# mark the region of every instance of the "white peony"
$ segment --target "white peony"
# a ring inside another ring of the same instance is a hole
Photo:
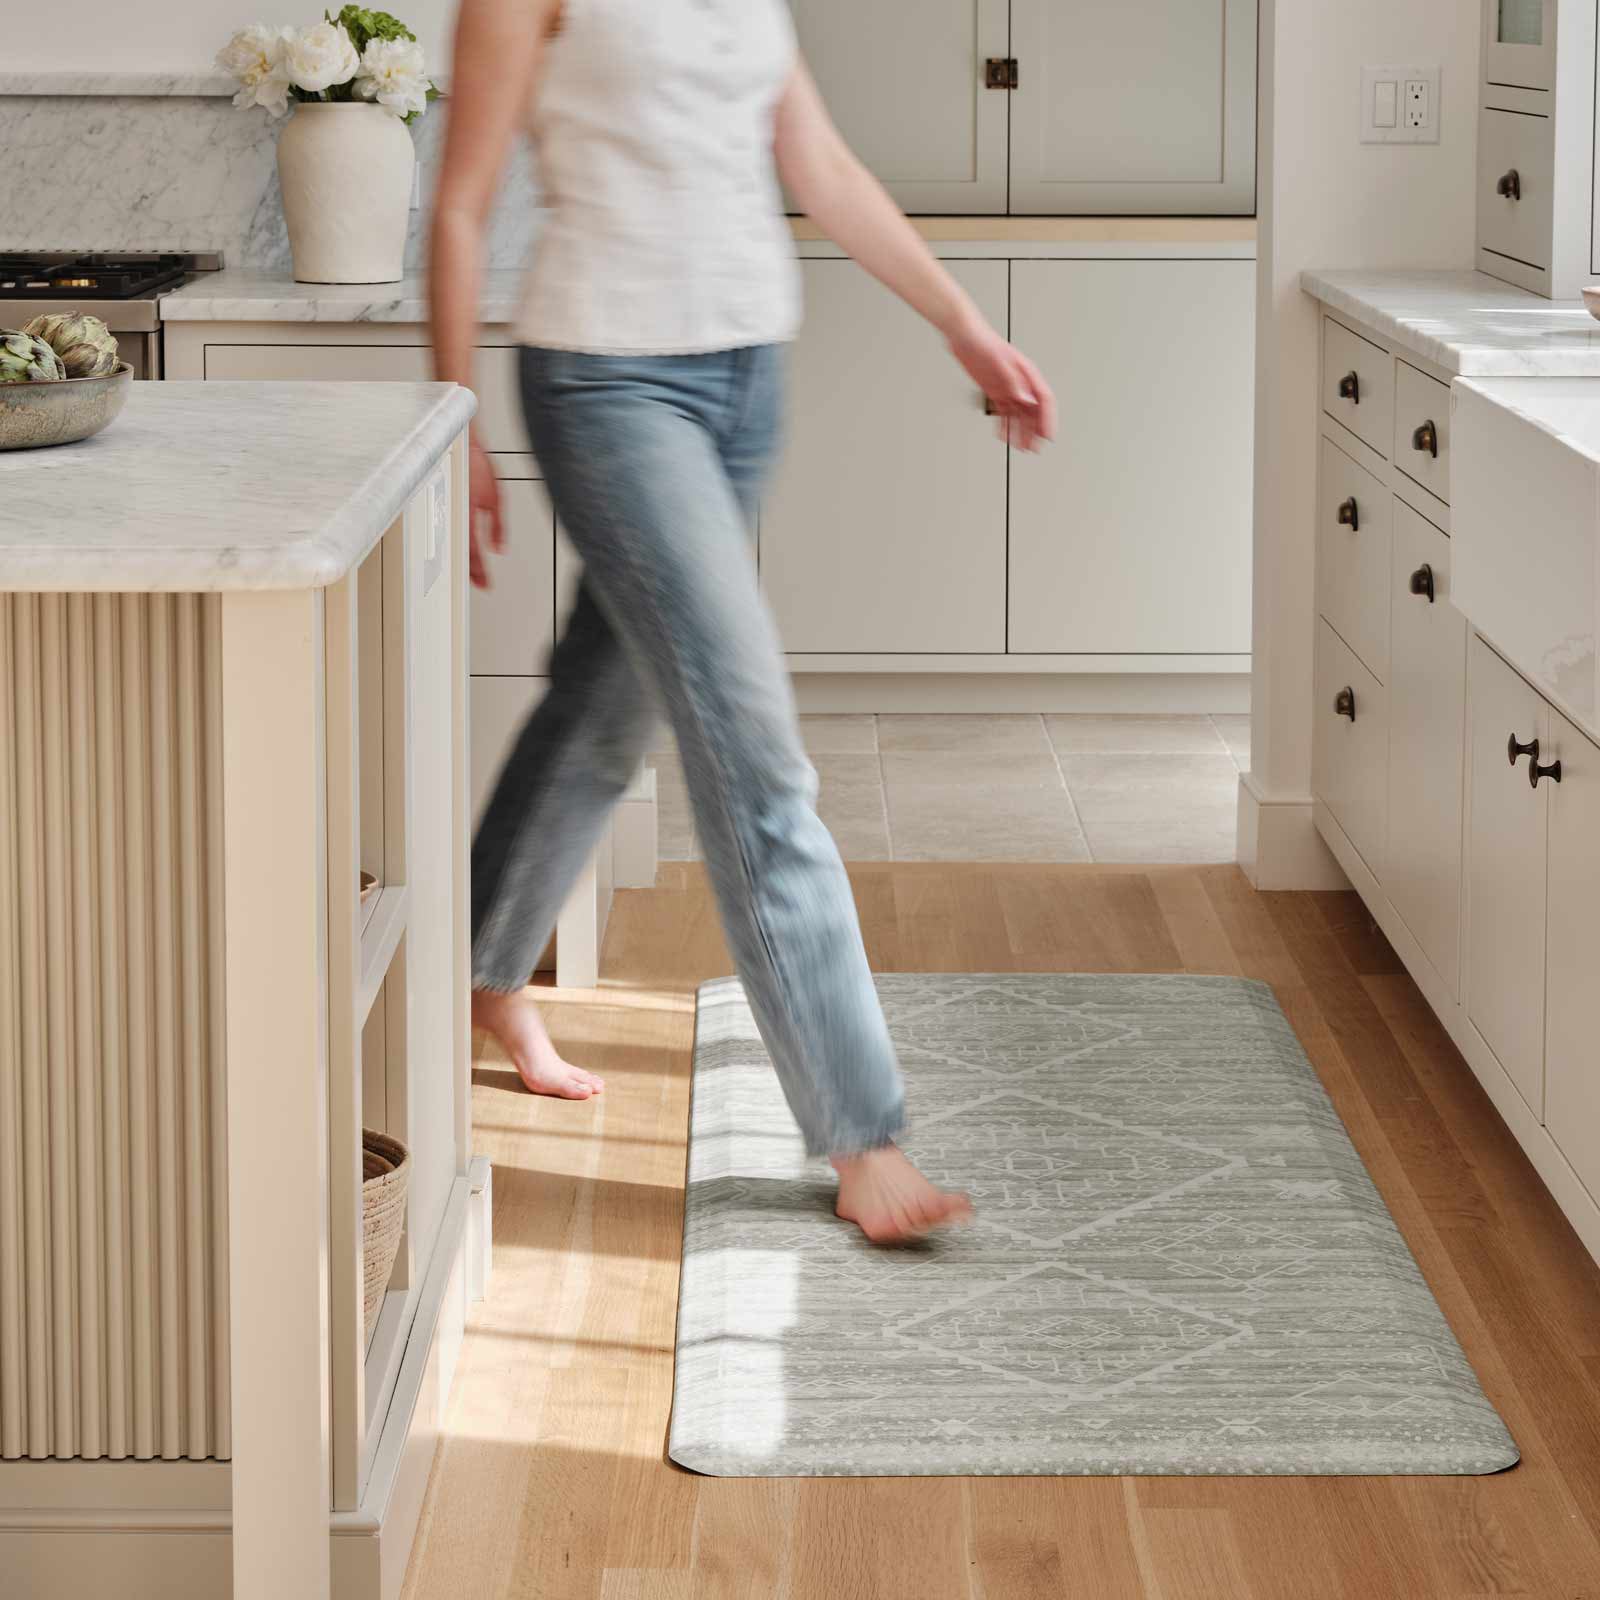
[[[289,82],[308,94],[318,94],[331,87],[345,84],[355,76],[360,64],[359,58],[347,31],[339,24],[325,21],[292,33],[285,44],[285,62]]]
[[[242,85],[232,101],[236,107],[262,106],[275,116],[287,110],[289,84],[285,66],[285,47],[292,30],[285,28],[275,29],[258,24],[240,30],[216,56],[216,65]]]
[[[426,111],[428,83],[425,75],[422,46],[414,40],[375,38],[369,41],[362,55],[354,87],[356,95],[375,101],[399,117]]]

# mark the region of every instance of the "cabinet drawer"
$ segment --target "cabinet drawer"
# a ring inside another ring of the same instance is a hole
[[[1482,248],[1541,271],[1551,265],[1553,176],[1554,172],[1553,119],[1486,107],[1479,114],[1478,231]],[[1498,187],[1514,175],[1513,193],[1501,194]]]
[[[1388,820],[1383,884],[1390,899],[1452,995],[1459,994],[1466,622],[1450,601],[1450,539],[1397,499],[1394,504],[1389,696],[1390,727]]]
[[[1331,319],[1325,317],[1322,362],[1323,405],[1326,412],[1337,419],[1381,455],[1387,456],[1392,446],[1393,382],[1392,359],[1388,353]]]
[[[1507,736],[1539,741],[1541,755],[1548,756],[1548,708],[1540,696],[1478,637],[1469,646],[1468,698],[1469,748],[1465,1000],[1468,1016],[1534,1114],[1542,1118],[1544,1065],[1547,804],[1551,783],[1529,786],[1527,755],[1508,762]]]
[[[433,381],[431,349],[424,345],[282,345],[207,345],[205,352],[205,375],[208,380],[331,381]],[[475,424],[487,450],[493,452],[526,452],[529,446],[523,425],[518,382],[518,351],[516,346],[479,346],[475,360],[475,385],[479,403]]]
[[[1449,499],[1450,387],[1400,360],[1395,361],[1395,406],[1393,458],[1400,470],[1447,503]]]
[[[1318,504],[1317,539],[1317,608],[1376,678],[1387,682],[1392,498],[1390,491],[1329,439],[1323,439]]]
[[[1313,768],[1313,787],[1377,877],[1383,861],[1387,803],[1388,711],[1385,690],[1323,618],[1319,619],[1316,645]]]

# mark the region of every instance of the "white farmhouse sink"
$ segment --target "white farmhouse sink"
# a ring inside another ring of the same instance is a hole
[[[1452,387],[1452,575],[1454,604],[1508,659],[1593,732],[1600,732],[1600,683],[1597,678],[1597,621],[1600,617],[1600,378],[1457,379]]]

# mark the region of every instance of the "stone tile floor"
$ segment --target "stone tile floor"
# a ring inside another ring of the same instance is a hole
[[[820,781],[819,812],[847,860],[962,861],[1216,862],[1234,859],[1237,776],[1249,765],[1249,715],[1176,716],[991,714],[806,715],[802,730]],[[657,768],[662,858],[694,859],[699,855],[681,766],[664,735],[663,748],[648,759]]]

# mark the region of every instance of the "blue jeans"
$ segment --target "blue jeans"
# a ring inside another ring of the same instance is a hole
[[[705,354],[627,357],[524,348],[520,357],[527,428],[560,519],[585,565],[572,620],[551,656],[551,689],[519,735],[480,825],[472,855],[474,985],[504,992],[526,983],[567,893],[640,763],[661,711],[675,730],[697,827],[734,961],[810,1153],[842,1156],[885,1145],[904,1125],[903,1088],[865,955],[849,882],[832,838],[815,814],[816,777],[803,749],[792,692],[776,631],[759,591],[749,532],[780,427],[782,356],[776,345]]]

